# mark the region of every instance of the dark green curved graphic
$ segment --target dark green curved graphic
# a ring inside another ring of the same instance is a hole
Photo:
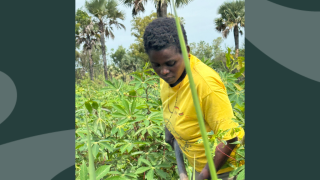
[[[75,170],[75,166],[73,165],[68,168],[64,170],[53,178],[51,179],[54,180],[60,180],[75,179],[75,175],[74,174]]]
[[[289,69],[283,66],[266,55],[246,39],[246,72],[246,111],[246,117],[247,121],[246,128],[250,133],[248,140],[250,137],[251,148],[246,149],[247,158],[251,160],[260,157],[265,157],[258,150],[263,149],[263,152],[269,152],[273,153],[267,157],[279,158],[279,162],[267,161],[263,163],[259,163],[259,167],[249,173],[246,174],[246,179],[257,179],[256,173],[261,173],[266,169],[272,167],[274,173],[264,173],[258,180],[281,179],[314,179],[314,173],[291,173],[301,171],[299,166],[288,165],[286,162],[291,162],[296,156],[298,152],[308,153],[306,147],[316,142],[314,137],[318,137],[317,133],[319,128],[318,121],[319,121],[320,83],[300,75]],[[310,158],[299,158],[299,164],[310,164]],[[307,167],[310,172],[317,172],[319,167],[311,165]],[[318,162],[319,157],[313,157],[312,161]]]
[[[299,10],[310,11],[320,11],[320,1],[318,0],[306,0],[302,1],[284,0],[269,0],[269,1],[286,7],[295,9]]]

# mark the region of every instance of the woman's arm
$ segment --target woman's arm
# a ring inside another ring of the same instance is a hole
[[[174,146],[173,143],[174,137],[167,128],[166,126],[165,129],[165,142],[169,144],[170,144],[170,145],[174,150]]]
[[[180,178],[180,180],[188,180],[188,178],[185,166],[182,152],[176,140],[174,138],[174,148],[177,162],[178,170]]]
[[[225,145],[222,143],[220,143],[217,147],[215,152],[214,163],[216,170],[217,173],[224,164],[225,164],[233,149],[235,148],[236,144],[229,144],[238,140],[238,138],[236,137],[232,139],[227,141],[227,145]],[[202,171],[199,175],[199,179],[197,180],[210,179],[211,179],[208,163],[205,166]],[[227,154],[228,156],[224,155]],[[219,147],[220,151],[218,149]],[[229,147],[226,147],[227,146]],[[223,152],[220,152],[221,151]]]
[[[175,152],[177,162],[178,170],[180,178],[180,180],[188,180],[188,178],[184,162],[183,157],[182,151],[181,150],[177,142],[174,137],[166,127],[165,129],[165,140],[167,143],[171,145]]]

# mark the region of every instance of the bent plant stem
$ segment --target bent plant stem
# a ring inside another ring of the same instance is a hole
[[[87,119],[85,119],[86,123],[88,139],[88,150],[89,166],[89,174],[90,180],[96,180],[95,170],[94,165],[94,158],[92,152],[91,146],[90,133],[88,124]]]
[[[217,180],[217,176],[212,156],[210,152],[210,150],[207,133],[206,132],[202,114],[199,101],[195,87],[195,84],[192,76],[190,64],[186,47],[180,24],[176,10],[175,6],[174,1],[171,1],[175,16],[176,25],[180,43],[181,48],[184,61],[190,84],[191,91],[194,104],[200,128],[201,134],[202,136],[205,149],[205,153],[207,158],[211,176],[212,180]]]

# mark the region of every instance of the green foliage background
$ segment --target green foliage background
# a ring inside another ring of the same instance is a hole
[[[160,98],[159,79],[148,63],[148,57],[145,53],[142,39],[145,27],[158,16],[156,12],[144,17],[135,17],[132,21],[131,35],[137,39],[127,50],[121,46],[110,51],[99,43],[103,33],[113,38],[112,33],[116,28],[126,28],[117,20],[124,20],[120,12],[113,11],[117,16],[107,16],[108,21],[102,21],[99,15],[91,16],[94,11],[102,7],[100,14],[107,13],[102,5],[108,1],[91,1],[100,7],[91,9],[89,15],[86,10],[77,9],[75,23],[76,47],[75,54],[76,94],[75,121],[76,131],[75,135],[76,141],[76,170],[75,175],[78,180],[108,179],[112,180],[133,179],[179,179],[174,152],[164,139],[164,126],[162,116],[162,103]],[[245,128],[245,103],[244,99],[245,83],[245,69],[244,48],[232,50],[228,47],[222,48],[223,39],[219,36],[210,44],[203,41],[190,43],[191,53],[199,58],[207,65],[219,72],[223,82],[227,88],[228,94],[236,117],[234,121],[238,122],[241,128]],[[217,30],[222,33],[223,37],[227,36],[230,30],[240,30],[240,26],[244,26],[244,9],[243,4],[225,3],[223,8],[235,9],[225,14],[221,11],[222,18],[214,21]],[[244,180],[244,151],[245,143],[244,139],[236,143],[240,146],[236,153],[237,165],[229,176],[238,175],[237,180]],[[208,132],[212,152],[214,156],[215,147],[219,143],[225,132]],[[187,171],[190,179],[193,170],[189,162],[185,161]],[[117,7],[116,1],[111,1],[110,6]],[[180,17],[180,22],[184,23],[184,18]],[[173,17],[169,12],[166,16]],[[105,33],[101,29],[102,27],[106,29]],[[97,42],[92,44],[92,38]],[[130,5],[134,1],[128,1]],[[107,25],[110,20],[111,24]],[[240,129],[232,129],[236,131]]]
[[[111,81],[91,81],[87,78],[76,84],[76,135],[76,175],[77,179],[82,180],[88,179],[88,135],[88,131],[90,132],[92,153],[93,154],[96,179],[179,179],[177,170],[174,152],[164,139],[164,126],[162,116],[162,105],[160,97],[159,81],[159,77],[155,75],[153,69],[148,68],[148,63],[141,70],[130,74],[134,79],[129,82],[124,82],[120,79],[115,79]],[[234,112],[236,117],[235,121],[239,123],[241,127],[245,128],[244,105],[244,90],[245,82],[239,66],[239,59],[242,59],[241,63],[244,65],[244,57],[234,59],[230,51],[224,55],[229,60],[224,70],[219,72],[223,82],[227,88],[228,94],[233,106]],[[209,132],[212,151],[220,138],[224,135],[222,131],[213,136],[212,132]],[[237,161],[244,161],[244,143],[238,150]],[[231,175],[236,175],[239,171],[244,173],[244,166],[240,166],[240,162]],[[189,177],[191,177],[192,169],[188,162],[186,161]],[[210,60],[205,61],[210,67]],[[236,70],[238,73],[231,73]]]

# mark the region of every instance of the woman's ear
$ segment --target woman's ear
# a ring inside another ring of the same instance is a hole
[[[190,52],[190,48],[187,44],[186,48],[187,46],[187,51],[189,55]]]

